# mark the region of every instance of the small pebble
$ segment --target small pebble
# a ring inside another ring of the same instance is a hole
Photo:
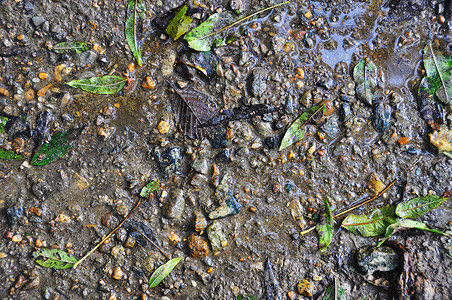
[[[122,277],[123,276],[123,272],[120,267],[116,267],[113,272],[112,277],[112,278],[116,280],[120,280]]]
[[[48,74],[44,72],[40,72],[38,75],[39,79],[44,80],[46,80],[48,78]]]
[[[19,235],[14,235],[11,240],[14,242],[20,242],[22,239],[23,238]]]
[[[155,88],[156,84],[154,80],[149,76],[146,76],[145,80],[142,84],[141,86],[144,88],[151,90],[153,90]]]
[[[297,285],[297,289],[299,294],[306,297],[311,297],[312,295],[313,290],[312,289],[312,285],[308,280],[304,279],[302,279]]]
[[[160,134],[165,134],[169,132],[170,131],[170,127],[169,123],[163,120],[161,120],[158,125],[158,130]]]
[[[2,259],[8,256],[7,255],[7,254],[3,252],[0,252],[0,259]]]

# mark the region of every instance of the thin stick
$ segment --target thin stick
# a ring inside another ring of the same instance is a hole
[[[285,1],[287,2],[280,3],[264,9],[242,18],[224,27],[217,31],[211,33],[202,37],[193,40],[193,41],[200,40],[207,38],[213,35],[215,35],[240,23],[259,14],[264,12],[275,8],[289,3],[291,1]]]
[[[128,224],[135,229],[146,239],[155,247],[169,260],[170,258],[160,247],[149,238],[138,228],[131,224]]]
[[[74,264],[73,269],[74,269],[90,255],[108,239],[120,228],[135,210],[141,203],[142,198],[140,197],[136,204],[135,205],[130,211],[120,224],[109,234],[104,238],[103,238],[101,242],[100,242],[90,251],[77,262]]]

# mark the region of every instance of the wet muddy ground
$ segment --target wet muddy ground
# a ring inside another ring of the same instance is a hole
[[[365,274],[356,264],[357,249],[376,244],[378,238],[362,238],[343,229],[337,230],[326,252],[320,252],[316,233],[298,234],[314,224],[328,192],[332,209],[341,209],[360,199],[373,196],[380,186],[398,180],[381,198],[358,210],[363,214],[376,207],[430,194],[440,196],[452,186],[451,160],[429,143],[429,129],[419,111],[416,96],[422,73],[422,50],[429,40],[446,55],[452,52],[451,34],[448,28],[449,2],[435,1],[294,1],[242,23],[236,29],[236,39],[229,45],[212,50],[219,63],[209,81],[197,72],[190,81],[174,69],[179,58],[189,59],[193,53],[182,40],[174,41],[156,27],[155,18],[183,4],[183,1],[146,1],[146,18],[143,25],[143,68],[130,66],[135,60],[124,36],[127,1],[63,1],[1,0],[0,15],[0,115],[16,120],[13,127],[0,133],[0,147],[31,157],[40,139],[32,135],[40,125],[44,141],[59,131],[78,129],[79,134],[71,143],[72,147],[65,156],[46,166],[32,166],[23,160],[0,160],[0,298],[9,299],[235,299],[241,294],[267,300],[264,268],[269,257],[283,299],[303,299],[296,286],[303,278],[310,282],[312,296],[317,298],[336,277],[349,299],[391,299],[400,297],[399,275],[408,267],[403,253],[411,254],[412,274],[427,283],[417,289],[416,299],[446,299],[451,297],[452,273],[452,241],[446,236],[415,230],[399,232],[385,244],[393,248],[401,265],[393,271]],[[150,289],[147,282],[154,269],[168,260],[155,248],[130,236],[126,227],[121,229],[75,270],[56,270],[37,266],[32,253],[41,247],[63,249],[80,259],[117,225],[138,200],[141,187],[158,178],[163,186],[157,196],[142,203],[130,218],[149,227],[167,255],[185,258],[159,286]],[[276,110],[254,118],[227,122],[213,127],[206,138],[190,139],[179,131],[174,116],[174,91],[168,81],[180,87],[187,85],[212,97],[218,111],[263,103]],[[378,67],[383,108],[370,106],[357,99],[352,68],[366,56]],[[308,123],[305,139],[278,152],[279,144],[288,126],[306,109],[321,101],[330,101],[332,114],[316,123]],[[117,73],[131,79],[126,88],[114,95],[95,95],[63,84],[71,80]],[[194,1],[190,6],[201,9],[198,18],[203,19],[216,12],[238,8],[243,16],[272,5],[277,1],[238,0],[232,1]],[[451,233],[451,200],[420,218],[428,227]],[[54,53],[51,46],[68,40],[93,43],[93,49],[82,53]],[[203,223],[221,225],[226,241],[217,250],[208,238]],[[225,204],[225,199],[234,199],[238,213],[211,221],[211,212]],[[193,253],[192,234],[208,242],[209,254]],[[384,131],[373,120],[382,108],[391,112]],[[450,128],[452,113],[445,105],[445,123]]]

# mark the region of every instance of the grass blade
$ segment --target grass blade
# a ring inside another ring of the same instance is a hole
[[[141,68],[143,64],[142,59],[141,46],[137,39],[137,23],[140,19],[144,19],[146,10],[145,5],[143,0],[131,0],[128,5],[127,10],[127,16],[125,27],[125,33],[127,42],[136,60]]]
[[[167,277],[174,268],[183,258],[173,258],[155,270],[153,274],[151,276],[149,282],[150,287],[152,288],[158,285],[163,279]]]

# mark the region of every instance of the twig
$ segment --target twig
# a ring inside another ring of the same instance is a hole
[[[128,224],[135,229],[146,239],[155,247],[169,260],[170,258],[160,247],[149,238],[139,229],[133,225],[132,224]]]

